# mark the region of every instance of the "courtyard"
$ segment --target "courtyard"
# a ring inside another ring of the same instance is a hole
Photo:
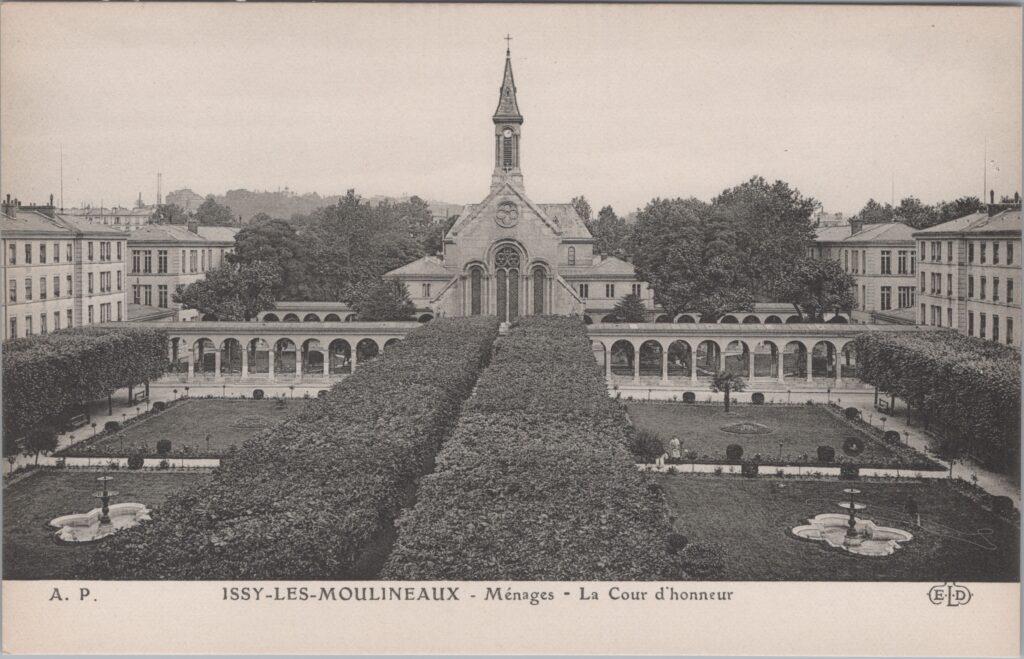
[[[820,543],[796,538],[789,531],[821,513],[844,513],[837,503],[843,500],[842,490],[851,484],[837,481],[816,481],[781,479],[745,479],[669,475],[658,477],[678,527],[691,543],[712,546],[721,570],[713,579],[730,580],[867,581],[1017,581],[1018,575],[1019,529],[954,489],[948,481],[857,482],[854,486],[862,492],[857,498],[868,505],[857,517],[908,531],[915,537],[887,557],[856,556]],[[920,519],[907,511],[910,499],[916,504]]]
[[[92,495],[100,488],[96,479],[103,474],[97,471],[76,471],[44,470],[5,488],[3,499],[3,579],[67,579],[75,561],[88,556],[98,544],[73,545],[59,544],[54,540],[54,529],[47,525],[50,520],[62,515],[87,512],[100,504]],[[147,473],[118,471],[110,473],[115,477],[111,487],[118,492],[112,503],[142,502],[152,510],[174,492],[191,487],[208,478],[208,474],[200,472],[181,472]]]
[[[65,450],[62,454],[72,456],[124,456],[140,449],[148,456],[156,457],[156,442],[166,439],[171,441],[171,455],[178,456],[184,454],[223,455],[233,446],[237,447],[257,433],[274,425],[287,414],[304,404],[302,399],[286,399],[283,407],[275,400],[208,399],[190,399],[176,402],[165,411],[130,425],[121,431],[81,442]]]

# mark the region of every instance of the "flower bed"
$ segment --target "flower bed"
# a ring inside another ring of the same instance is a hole
[[[456,430],[439,455],[436,471],[421,481],[416,504],[399,519],[399,537],[382,576],[391,579],[641,580],[679,577],[668,546],[672,528],[661,490],[635,468],[626,447],[630,429],[622,407],[607,396],[601,373],[594,361],[584,325],[577,318],[533,317],[521,320],[496,346],[496,354],[464,409]]]
[[[87,578],[202,579],[353,579],[375,577],[394,537],[393,521],[414,491],[416,479],[430,468],[440,442],[449,431],[489,355],[498,327],[493,318],[439,319],[410,332],[404,340],[335,386],[326,397],[311,400],[273,429],[258,434],[227,459],[204,486],[172,498],[152,522],[106,540],[93,561],[79,565],[78,574]]]

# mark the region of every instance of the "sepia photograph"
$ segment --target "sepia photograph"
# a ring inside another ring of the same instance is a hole
[[[0,9],[0,59],[4,650],[8,652],[562,652],[834,654],[1016,654],[1019,650],[1021,468],[1021,7],[989,6],[6,3]],[[579,629],[558,641],[541,632],[480,638],[503,619],[538,626],[545,613]],[[689,617],[695,636],[641,640],[644,616]],[[339,608],[382,643],[324,636]],[[249,639],[221,617],[279,614]],[[759,645],[731,626],[753,616],[779,640]],[[803,609],[821,628],[786,646]],[[195,646],[175,646],[170,628],[196,628]],[[973,648],[960,638],[986,628],[1000,631]],[[319,632],[284,629],[317,615]],[[906,637],[877,639],[898,618]],[[420,628],[439,615],[438,637]],[[827,645],[849,623],[851,638]]]

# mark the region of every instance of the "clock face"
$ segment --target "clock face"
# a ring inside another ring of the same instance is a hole
[[[504,137],[508,138],[512,137],[513,133],[513,131],[509,128],[505,128],[503,132]]]

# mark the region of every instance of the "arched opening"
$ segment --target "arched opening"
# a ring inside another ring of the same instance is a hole
[[[739,320],[734,315],[728,314],[720,318],[719,323],[722,324],[739,324]]]
[[[401,339],[395,338],[391,338],[386,341],[384,345],[384,349],[386,352],[388,348],[399,344]]]
[[[495,254],[495,271],[496,287],[497,315],[500,322],[513,322],[519,317],[519,276],[522,258],[518,250],[513,245],[503,245]]]
[[[727,344],[725,351],[725,371],[732,374],[743,377],[749,377],[749,360],[750,356],[749,349],[744,341],[735,340]]]
[[[611,348],[611,370],[614,375],[625,375],[632,376],[635,353],[633,345],[629,341],[623,340],[619,340],[614,343]]]
[[[379,346],[373,339],[365,338],[358,342],[356,348],[358,361],[363,362],[374,359],[379,353]]]
[[[757,315],[751,315],[744,316],[743,324],[760,324],[761,322]]]
[[[296,345],[289,338],[283,338],[276,341],[274,353],[275,373],[286,374],[296,374],[297,361],[296,363],[297,356]]]
[[[194,373],[199,374],[213,374],[215,370],[216,348],[213,342],[207,338],[200,338],[193,343]]]
[[[764,322],[766,324],[782,324],[782,319],[777,315],[769,315]]]
[[[662,346],[658,341],[649,340],[640,345],[640,375],[649,376],[661,376]]]
[[[171,357],[169,367],[170,372],[184,373],[188,371],[188,365],[189,357],[187,347],[183,339],[175,337],[170,340],[171,350]]]
[[[483,281],[484,271],[481,266],[477,265],[470,268],[470,315],[481,315],[483,307]]]
[[[283,318],[283,322],[299,322],[299,317],[293,313],[288,313]]]
[[[265,374],[269,373],[269,361],[270,349],[269,345],[265,340],[258,338],[254,338],[249,342],[247,347],[248,353],[247,359],[248,363],[248,370],[250,374]]]
[[[357,314],[353,313],[351,313],[345,316],[344,322],[355,322],[357,318]]]
[[[786,344],[783,350],[783,371],[784,379],[797,378],[802,379],[806,379],[807,371],[806,348],[801,342],[793,341]]]
[[[434,316],[429,313],[425,313],[420,315],[416,320],[421,323],[426,323],[433,320]]]
[[[602,375],[605,373],[606,365],[605,361],[607,354],[604,344],[598,341],[592,341],[591,344],[592,350],[595,360],[598,364],[600,366]]]
[[[670,378],[674,377],[689,378],[691,373],[692,351],[688,342],[677,340],[670,343],[668,350],[668,374]]]
[[[836,350],[834,344],[828,341],[819,341],[814,346],[812,352],[812,377],[835,378],[836,374]]]
[[[696,323],[695,316],[688,314],[682,314],[676,319],[676,323]]]
[[[843,377],[854,377],[859,378],[860,374],[859,366],[857,361],[856,346],[852,341],[843,346],[841,353],[842,357],[842,373]]]
[[[333,375],[351,373],[351,358],[352,354],[350,345],[345,339],[335,339],[329,345],[329,373]]]
[[[242,348],[240,342],[234,338],[229,338],[224,340],[221,346],[221,358],[220,373],[227,375],[241,375],[242,369]]]
[[[707,340],[700,343],[697,348],[695,358],[698,378],[711,378],[719,371],[720,365],[720,347],[713,341]]]
[[[584,320],[585,325],[590,325],[594,322],[591,316],[585,314],[583,317],[583,322]]]
[[[545,269],[540,266],[536,266],[533,270],[532,278],[533,286],[533,315],[541,315],[545,313],[545,294],[547,277]]]
[[[324,322],[341,322],[339,315],[334,313],[329,313],[323,318]]]
[[[323,374],[324,358],[323,349],[318,339],[308,339],[302,343],[302,367],[303,373],[318,374]]]
[[[826,322],[834,324],[848,324],[848,319],[840,314],[836,314]]]
[[[778,348],[772,341],[761,341],[755,345],[754,352],[754,377],[777,377],[778,373],[778,363],[779,355]]]
[[[802,322],[800,315],[790,315],[785,319],[785,324],[798,324]]]
[[[320,322],[320,318],[317,314],[313,313],[307,313],[303,318],[303,322]]]
[[[655,323],[671,323],[672,318],[666,314],[660,314],[655,318]]]
[[[202,315],[200,320],[203,321],[217,321],[218,319],[216,315],[211,313],[207,313]]]
[[[600,318],[599,322],[603,324],[608,323],[616,323],[617,321],[616,317],[615,317],[614,313],[609,313],[604,315]]]
[[[275,322],[279,321],[279,317],[273,313],[268,313],[263,316],[262,320],[265,322]]]

